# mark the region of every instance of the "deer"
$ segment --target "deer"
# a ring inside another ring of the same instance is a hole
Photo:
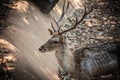
[[[108,73],[113,73],[113,71],[118,70],[120,66],[120,42],[112,42],[104,43],[104,44],[92,47],[87,47],[75,50],[72,54],[68,49],[68,45],[66,37],[65,38],[64,34],[71,31],[72,30],[76,29],[77,25],[79,25],[84,19],[92,10],[92,6],[88,13],[85,6],[84,7],[84,13],[81,19],[79,21],[77,15],[75,21],[75,22],[71,28],[65,30],[61,30],[61,28],[62,26],[57,23],[64,17],[65,12],[64,11],[58,22],[55,19],[54,21],[56,22],[58,29],[56,30],[51,22],[51,26],[53,30],[49,29],[48,30],[52,36],[47,42],[42,45],[39,49],[40,52],[44,53],[52,51],[56,51],[55,54],[57,60],[59,64],[63,71],[67,72],[67,73],[72,75],[72,78],[73,76],[75,80],[97,80],[96,77],[100,77],[105,75],[106,77]],[[67,79],[70,80],[72,79]]]
[[[87,12],[85,5],[84,8],[84,13],[82,17],[80,18],[82,19],[78,19],[78,17],[76,14],[75,21],[75,22],[72,27],[63,31],[61,31],[61,27],[63,27],[57,23],[64,17],[64,16],[66,12],[65,11],[64,9],[63,12],[59,20],[58,21],[58,22],[55,20],[58,29],[56,30],[52,23],[51,24],[52,30],[50,29],[48,29],[49,32],[52,36],[46,43],[42,45],[39,49],[40,52],[44,53],[52,51],[56,51],[55,54],[57,60],[59,64],[63,71],[64,71],[72,75],[73,73],[74,75],[75,70],[74,57],[72,53],[68,50],[68,44],[65,36],[63,35],[66,33],[71,31],[72,30],[76,29],[76,28],[84,19],[92,10],[92,8],[88,11]],[[67,10],[68,8],[69,3],[67,6]]]
[[[98,77],[101,80],[108,80],[110,77],[107,75],[111,74],[113,78],[114,77],[118,76],[118,75],[120,72],[119,68],[120,66],[120,41],[116,41],[114,42],[110,42],[104,43],[100,45],[92,47],[87,47],[79,49],[75,51],[74,51],[73,55],[74,53],[75,69],[76,75],[78,80],[98,80]],[[112,80],[111,78],[110,80]],[[103,76],[105,77],[102,77]]]

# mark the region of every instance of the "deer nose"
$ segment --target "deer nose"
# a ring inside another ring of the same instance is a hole
[[[43,50],[41,49],[43,48],[39,48],[39,51]]]
[[[44,46],[41,46],[39,49],[39,51],[42,51],[44,48]]]

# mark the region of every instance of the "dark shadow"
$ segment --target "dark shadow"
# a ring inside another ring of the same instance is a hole
[[[31,0],[34,4],[38,6],[43,13],[49,13],[57,3],[59,0]]]
[[[120,0],[96,0],[98,1],[94,0],[89,0],[91,1],[86,0],[90,3],[93,3],[94,5],[94,9],[96,9],[95,15],[98,15],[96,17],[101,19],[103,22],[102,26],[104,26],[104,28],[108,28],[108,35],[112,37],[114,40],[115,41],[120,41]],[[106,20],[103,20],[103,18],[106,18]],[[105,24],[106,23],[108,24]]]
[[[113,31],[110,32],[110,33],[113,37],[115,41],[120,41],[120,0],[108,0],[108,3],[107,8],[109,8],[109,12],[110,16],[113,16],[114,17],[113,20],[114,21],[116,22],[115,26],[113,30]]]

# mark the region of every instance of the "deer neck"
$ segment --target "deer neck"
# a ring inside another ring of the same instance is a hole
[[[65,55],[68,54],[68,52],[67,54],[68,48],[67,42],[63,37],[62,40],[59,46],[59,47],[56,52],[60,54],[58,55],[61,55],[61,58],[64,59]]]
[[[59,52],[63,58],[64,58],[67,53],[67,51],[68,47],[66,42],[62,42],[64,43],[61,43],[59,48]]]
[[[74,69],[73,65],[74,67],[74,60],[73,56],[68,47],[67,41],[65,39],[64,42],[61,44],[60,44],[59,48],[56,52],[56,57],[58,60],[59,65],[63,68],[62,69],[67,71],[68,73],[68,71],[73,72],[73,67]]]

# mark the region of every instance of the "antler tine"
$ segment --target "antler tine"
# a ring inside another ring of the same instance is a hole
[[[60,25],[58,29],[58,33],[60,36],[61,33],[60,32],[62,25]]]
[[[57,21],[56,22],[55,18],[53,18],[55,23],[56,23],[56,24],[58,28],[57,32],[58,30],[58,35],[60,32],[60,28],[61,30],[62,25],[59,25]]]
[[[78,24],[82,21],[83,21],[86,16],[92,11],[93,7],[92,5],[90,9],[87,13],[86,8],[84,5],[85,9],[85,10],[82,18],[79,20]]]
[[[48,29],[48,30],[51,36],[53,33],[54,32],[50,29]]]
[[[52,23],[51,21],[51,26],[54,32],[57,32]]]
[[[66,0],[64,0],[63,6],[62,9],[62,14],[59,20],[58,21],[59,23],[67,12],[70,4],[69,0],[68,0],[67,5],[65,10],[65,6]]]
[[[84,20],[84,19],[92,10],[92,6],[91,8],[87,13],[86,8],[84,5],[85,9],[84,13],[82,17],[78,22],[77,14],[76,17],[76,21],[73,27],[60,33],[61,36],[63,34],[76,28],[79,23]]]
[[[56,22],[57,27],[59,27],[59,25],[55,18],[53,17],[55,24]]]
[[[63,34],[76,28],[78,24],[78,19],[76,14],[76,22],[73,27],[69,29],[59,33],[61,36]]]

